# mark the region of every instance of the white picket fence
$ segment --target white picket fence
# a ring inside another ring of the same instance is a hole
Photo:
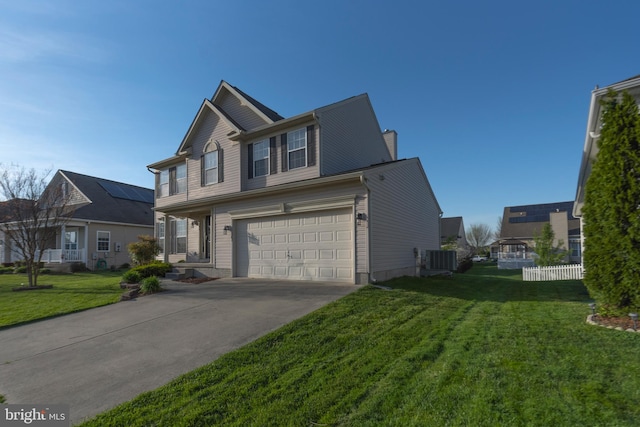
[[[523,281],[548,281],[571,280],[582,280],[584,272],[582,264],[571,264],[569,265],[564,265],[541,267],[525,267],[522,269]]]

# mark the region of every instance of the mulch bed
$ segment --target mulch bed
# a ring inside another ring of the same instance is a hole
[[[620,327],[624,329],[624,330],[629,329],[633,329],[634,327],[633,322],[629,316],[615,317],[606,317],[596,316],[592,317],[592,321],[601,325],[615,327],[613,328]],[[640,328],[640,321],[638,321],[638,328]]]
[[[210,281],[217,280],[217,278],[207,277],[191,277],[193,278],[188,278],[177,280],[176,281],[184,283],[197,284],[198,284]]]

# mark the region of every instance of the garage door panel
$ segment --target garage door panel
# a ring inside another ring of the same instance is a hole
[[[353,233],[353,223],[351,209],[331,211],[242,220],[237,222],[236,274],[241,276],[306,280],[328,280],[352,282],[354,278]]]

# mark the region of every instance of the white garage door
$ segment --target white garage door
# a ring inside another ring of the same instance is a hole
[[[236,228],[237,232],[236,275],[242,277],[269,278],[350,282],[354,282],[354,253],[352,209],[347,209],[336,210],[251,219],[238,221]]]

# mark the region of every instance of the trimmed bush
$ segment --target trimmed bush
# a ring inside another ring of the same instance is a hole
[[[157,292],[161,290],[160,283],[158,278],[154,276],[150,276],[142,280],[140,290],[143,293],[148,294]]]
[[[14,272],[14,268],[12,267],[0,267],[0,274],[9,274]]]
[[[51,269],[47,268],[42,268],[39,270],[39,274],[51,274]]]
[[[17,274],[23,274],[27,273],[27,267],[25,266],[16,266],[13,270],[14,273]]]
[[[145,278],[153,276],[160,277],[164,277],[166,273],[172,270],[171,264],[157,261],[147,264],[135,267],[130,271],[135,271],[140,274],[141,278]]]
[[[134,270],[130,270],[126,272],[125,272],[123,276],[123,280],[128,283],[132,284],[135,283],[139,283],[142,279],[140,273]]]

